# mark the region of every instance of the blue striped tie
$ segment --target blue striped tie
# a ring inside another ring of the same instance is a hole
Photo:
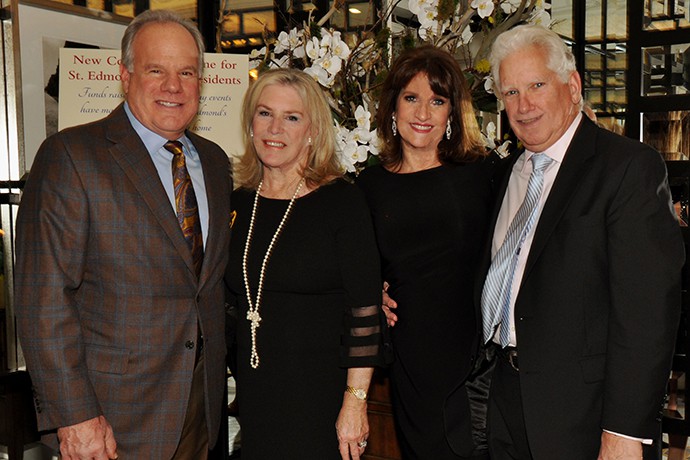
[[[502,325],[499,338],[501,346],[507,346],[510,339],[510,293],[515,269],[521,246],[534,223],[543,186],[544,178],[544,171],[553,160],[544,154],[534,154],[531,158],[533,169],[528,182],[527,191],[524,199],[509,227],[502,245],[493,259],[486,279],[481,299],[483,319],[483,327],[484,343],[488,342],[493,336],[498,325]]]

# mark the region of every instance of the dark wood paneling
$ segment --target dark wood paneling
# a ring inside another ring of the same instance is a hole
[[[390,396],[390,383],[386,374],[377,370],[372,382],[368,396],[368,412],[370,429],[370,433],[365,454],[362,458],[366,460],[399,460],[402,458],[398,444]]]

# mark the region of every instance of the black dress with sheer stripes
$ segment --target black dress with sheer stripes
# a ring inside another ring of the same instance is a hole
[[[342,402],[348,367],[371,367],[384,364],[381,330],[386,326],[380,310],[381,293],[380,263],[370,216],[362,191],[340,179],[297,199],[267,263],[260,307],[261,322],[256,332],[259,366],[255,369],[250,366],[251,342],[250,323],[246,318],[248,307],[242,269],[242,260],[255,193],[241,188],[232,194],[232,205],[237,214],[233,225],[227,281],[239,308],[237,335],[238,349],[237,389],[240,414],[242,460],[288,459],[340,459],[335,426]],[[255,302],[261,264],[268,245],[290,201],[260,197],[248,259],[248,275],[252,298]]]

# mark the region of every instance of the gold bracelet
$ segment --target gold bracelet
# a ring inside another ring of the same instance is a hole
[[[351,386],[347,385],[349,386],[346,386],[346,391],[354,396],[358,399],[363,401],[367,399],[367,392],[363,389],[355,388]]]

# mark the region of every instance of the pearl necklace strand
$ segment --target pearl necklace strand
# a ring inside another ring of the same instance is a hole
[[[251,322],[251,336],[252,342],[250,364],[255,370],[259,365],[259,358],[256,345],[256,329],[259,327],[261,319],[259,312],[266,267],[274,246],[286,222],[300,190],[306,180],[302,178],[299,183],[277,228],[269,244],[263,259],[259,276],[259,281],[257,289],[256,299],[253,303],[248,279],[247,260],[252,237],[253,233],[260,192],[263,184],[263,180],[259,183],[255,197],[246,241],[242,260],[243,276],[247,297],[249,307],[246,318]]]

